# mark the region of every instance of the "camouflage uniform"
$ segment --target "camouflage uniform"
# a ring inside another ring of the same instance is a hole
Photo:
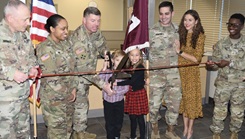
[[[74,76],[57,76],[53,77],[45,77],[41,79],[41,84],[40,93],[42,113],[43,113],[45,123],[48,127],[48,138],[53,139],[70,139],[72,130],[72,117],[74,110],[74,102],[69,102],[71,99],[71,93],[74,88],[76,88],[77,84],[75,84]],[[56,43],[48,36],[47,40],[39,44],[37,48],[37,53],[38,61],[42,70],[42,74],[53,74],[66,73],[70,73],[74,72],[75,65],[75,61],[74,54],[70,46],[72,46],[68,42],[64,41],[60,43]]]
[[[96,71],[97,59],[98,54],[102,56],[104,56],[105,51],[109,51],[106,45],[105,39],[102,35],[100,31],[98,31],[89,35],[83,25],[81,25],[75,30],[69,38],[69,39],[73,46],[73,49],[76,55],[77,63],[76,70],[79,72],[89,72]],[[82,75],[77,78],[78,83],[79,82],[76,101],[75,102],[75,112],[73,116],[73,129],[77,132],[83,132],[86,130],[87,126],[87,115],[89,107],[88,95],[89,93],[89,84],[90,86],[92,81],[94,83],[100,88],[104,87],[105,82],[100,79],[97,75]]]
[[[23,33],[21,32],[12,33],[9,28],[4,19],[0,23],[0,84],[0,139],[16,139],[14,138],[22,139],[29,139],[30,135],[30,121],[29,102],[28,100],[30,85],[28,80],[22,83],[18,83],[13,80],[15,71],[16,69],[28,75],[29,70],[36,65],[37,65],[33,47],[32,47],[28,32]]]
[[[181,85],[179,73],[178,68],[171,69],[158,69],[150,71],[150,98],[149,102],[150,112],[150,122],[155,125],[158,121],[159,109],[163,98],[165,102],[167,109],[165,116],[166,122],[169,125],[177,125],[177,120],[179,113],[179,107],[182,96],[181,91]],[[179,40],[179,36],[177,32],[178,26],[171,24],[171,26],[165,27],[161,26],[159,22],[150,29],[149,34],[150,41],[149,60],[149,67],[151,68],[165,66],[178,65],[178,56],[173,45],[175,39]]]
[[[221,133],[224,128],[224,121],[227,115],[227,106],[230,100],[231,107],[230,108],[231,115],[230,132],[236,133],[240,131],[242,123],[244,119],[245,99],[245,95],[244,90],[245,86],[245,82],[242,81],[244,76],[245,62],[245,37],[243,36],[236,42],[238,43],[233,44],[228,36],[219,41],[215,44],[213,54],[212,61],[219,61],[223,59],[229,61],[231,61],[230,65],[223,68],[218,68],[218,75],[215,82],[216,90],[214,96],[215,107],[214,108],[213,122],[210,128],[215,134]]]

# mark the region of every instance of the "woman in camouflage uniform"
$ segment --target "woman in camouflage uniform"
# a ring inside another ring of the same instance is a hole
[[[74,101],[76,97],[76,85],[73,76],[57,76],[53,77],[45,77],[41,79],[41,88],[40,92],[42,113],[43,113],[45,123],[48,128],[48,132],[47,135],[49,139],[70,139],[72,130],[72,117],[74,110]],[[43,74],[54,74],[67,73],[74,72],[75,62],[71,48],[69,43],[65,40],[68,35],[68,24],[64,17],[56,14],[49,17],[44,28],[50,33],[46,40],[38,45],[37,50],[38,64],[39,62]]]

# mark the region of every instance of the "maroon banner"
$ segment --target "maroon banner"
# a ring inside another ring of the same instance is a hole
[[[127,53],[132,50],[136,48],[142,49],[146,47],[149,47],[149,43],[148,18],[148,0],[135,0],[132,13],[131,18],[128,24],[125,37],[124,44],[122,48]]]

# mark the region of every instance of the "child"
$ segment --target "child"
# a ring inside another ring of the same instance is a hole
[[[104,112],[105,124],[107,135],[107,139],[119,139],[120,137],[120,133],[122,126],[124,114],[124,95],[128,90],[128,86],[119,86],[117,87],[113,87],[114,92],[116,93],[112,94],[114,95],[108,94],[103,90],[103,98]],[[121,50],[115,50],[112,57],[112,60],[111,60],[113,64],[112,69],[116,69],[121,60],[126,54]],[[108,81],[108,80],[112,75],[112,73],[101,73],[100,76],[103,80]],[[107,60],[105,60],[102,71],[104,72],[108,71],[108,72],[112,70],[110,69],[108,69],[109,61]]]
[[[125,81],[114,83],[114,85],[121,86],[126,85],[130,85],[129,90],[126,94],[126,98],[124,112],[129,114],[129,116],[131,124],[131,133],[130,138],[132,139],[136,139],[136,135],[137,123],[138,121],[140,132],[140,139],[145,139],[145,124],[144,115],[148,114],[149,110],[148,105],[147,93],[144,87],[145,83],[145,71],[143,70],[133,70],[137,68],[137,69],[144,68],[142,52],[141,53],[140,49],[136,48],[136,49],[130,51],[129,54],[130,68],[133,69],[131,79]]]

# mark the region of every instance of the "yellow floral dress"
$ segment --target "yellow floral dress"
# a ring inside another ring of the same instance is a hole
[[[200,79],[200,70],[198,66],[191,66],[187,67],[183,67],[179,68],[181,80],[182,90],[182,101],[181,101],[179,113],[184,115],[186,117],[193,119],[200,117],[203,117],[202,106],[201,82]],[[198,40],[196,44],[196,49],[192,48],[191,43],[191,39],[192,33],[188,33],[187,38],[187,42],[186,46],[182,46],[181,49],[184,53],[187,53],[195,57],[198,61],[200,64],[204,51],[204,46],[205,36],[204,34],[200,34]],[[180,56],[179,57],[178,59],[179,65],[194,64],[196,64],[195,63]]]

